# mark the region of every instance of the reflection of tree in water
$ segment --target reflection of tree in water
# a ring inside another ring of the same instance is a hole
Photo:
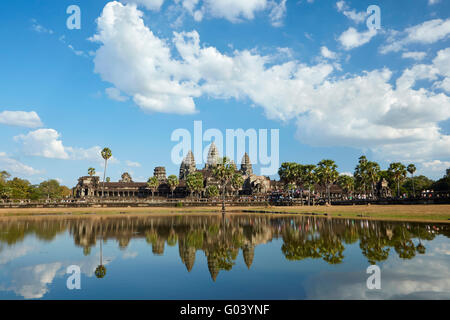
[[[21,219],[0,221],[0,247],[10,246],[23,240],[27,235],[34,235],[43,241],[52,241],[58,234],[68,231],[74,239],[75,245],[81,247],[85,256],[91,254],[91,248],[98,246],[97,238],[101,236],[100,245],[108,240],[116,241],[120,249],[126,250],[131,240],[140,238],[146,241],[155,255],[164,255],[165,244],[170,247],[178,245],[179,255],[188,272],[192,271],[195,265],[197,251],[203,251],[207,259],[208,267],[212,279],[216,280],[220,271],[228,271],[232,269],[241,251],[242,255],[241,261],[250,269],[257,259],[255,248],[259,245],[278,239],[283,239],[281,250],[287,260],[321,259],[328,264],[338,264],[345,260],[345,246],[355,246],[358,241],[361,252],[371,264],[388,260],[390,252],[394,252],[402,259],[413,259],[417,253],[423,255],[426,251],[426,241],[431,241],[438,235],[450,236],[449,225],[371,221],[347,219],[327,219],[301,216],[293,217],[279,217],[256,215],[202,216],[165,216],[93,218]],[[101,261],[95,276],[103,277],[107,272]]]

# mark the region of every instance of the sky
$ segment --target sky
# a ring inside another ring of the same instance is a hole
[[[100,150],[108,146],[114,155],[107,165],[107,176],[116,182],[123,172],[129,172],[135,181],[147,181],[156,166],[165,166],[168,174],[178,174],[179,166],[171,154],[178,142],[170,139],[177,129],[186,129],[194,135],[194,121],[201,121],[203,130],[218,129],[224,136],[227,129],[279,130],[279,143],[270,145],[269,150],[279,152],[279,162],[293,161],[305,164],[316,163],[323,159],[335,159],[340,173],[352,173],[359,158],[363,154],[386,169],[391,162],[415,163],[418,173],[437,179],[443,176],[450,162],[450,2],[443,0],[330,1],[326,0],[124,0],[119,1],[57,0],[18,0],[0,2],[0,169],[35,183],[54,177],[71,188],[93,166],[101,177],[104,171]],[[69,28],[74,12],[67,9],[74,4],[80,9],[80,28]],[[379,28],[373,28],[374,12],[366,13],[371,4],[380,8]],[[261,158],[253,159],[255,173],[260,174]],[[210,141],[203,141],[202,147],[207,149]]]

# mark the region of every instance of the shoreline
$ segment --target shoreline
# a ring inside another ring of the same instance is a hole
[[[226,214],[247,214],[279,216],[293,216],[297,215],[330,218],[343,218],[400,221],[429,222],[450,223],[450,205],[441,204],[443,205],[385,205],[333,206],[298,206],[286,207],[272,206],[266,207],[260,206],[250,207],[246,206],[240,207],[227,207]],[[31,217],[53,217],[57,216],[70,217],[106,217],[110,216],[175,215],[185,215],[214,214],[221,213],[221,205],[208,207],[187,207],[183,208],[165,207],[153,207],[134,208],[130,207],[86,208],[5,208],[0,209],[0,218]]]

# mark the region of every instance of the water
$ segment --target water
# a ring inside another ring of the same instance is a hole
[[[59,217],[37,217],[0,220],[0,299],[403,299],[450,299],[450,225],[430,223],[384,222],[347,219],[330,219],[300,216],[290,217],[277,217],[234,215],[171,216],[103,217],[94,216],[73,218]],[[381,289],[368,290],[366,283],[368,276],[366,268],[375,263],[381,270]],[[67,266],[78,265],[81,271],[81,290],[68,290],[67,285]]]

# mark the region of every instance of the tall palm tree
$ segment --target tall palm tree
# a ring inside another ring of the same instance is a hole
[[[101,155],[102,157],[105,161],[104,173],[103,182],[102,193],[102,197],[104,197],[104,185],[106,176],[107,162],[110,158],[111,158],[112,154],[111,150],[109,148],[105,148],[101,151]]]
[[[88,169],[88,173],[90,177],[91,176],[95,175],[96,171],[95,172],[95,168],[91,167]]]
[[[244,183],[244,179],[241,174],[237,173],[235,173],[232,178],[232,181],[231,181],[233,189],[237,190],[236,191],[236,195],[238,195],[240,189]]]
[[[414,178],[414,174],[416,170],[416,166],[414,164],[410,164],[407,166],[407,170],[411,175],[413,190],[413,197],[415,197],[415,191]]]
[[[106,274],[106,268],[103,264],[102,261],[102,247],[103,239],[102,230],[101,232],[100,249],[100,265],[96,268],[95,273],[96,277],[99,278],[104,278]]]
[[[349,196],[353,190],[354,186],[354,179],[352,176],[344,175],[340,175],[337,181],[339,186],[346,192],[347,196],[348,198]]]
[[[158,188],[160,184],[159,180],[154,176],[150,178],[149,178],[147,182],[147,186],[148,186],[152,193],[152,201],[154,198],[154,193]]]
[[[168,178],[168,184],[172,194],[172,199],[173,197],[173,193],[176,187],[178,186],[179,182],[178,177],[174,175],[170,175]]]
[[[394,162],[396,163],[391,163],[388,169],[388,172],[397,183],[397,196],[400,197],[400,181],[401,181],[405,178],[407,173],[406,166],[399,162]]]
[[[365,166],[368,183],[371,187],[372,199],[375,195],[374,193],[375,187],[375,185],[378,180],[380,171],[380,167],[378,163],[372,161],[368,161]]]
[[[226,185],[231,181],[236,170],[236,168],[235,164],[226,157],[223,157],[223,158],[219,160],[217,165],[214,169],[213,172],[214,177],[219,181],[222,187],[222,209],[224,212],[225,208],[225,201]]]
[[[333,160],[326,159],[321,161],[317,164],[317,167],[316,172],[320,182],[326,189],[328,199],[328,203],[330,203],[330,187],[337,179],[339,175],[338,171],[337,170],[337,166]]]
[[[308,206],[310,205],[311,197],[311,189],[314,188],[315,184],[318,182],[318,178],[315,172],[317,166],[313,165],[304,165],[302,166],[302,170],[303,182],[304,186],[308,188]]]
[[[367,166],[368,162],[367,158],[363,154],[359,159],[358,165],[355,167],[354,176],[358,189],[362,189],[362,190],[365,195],[367,191],[366,186],[368,180],[367,173]]]

